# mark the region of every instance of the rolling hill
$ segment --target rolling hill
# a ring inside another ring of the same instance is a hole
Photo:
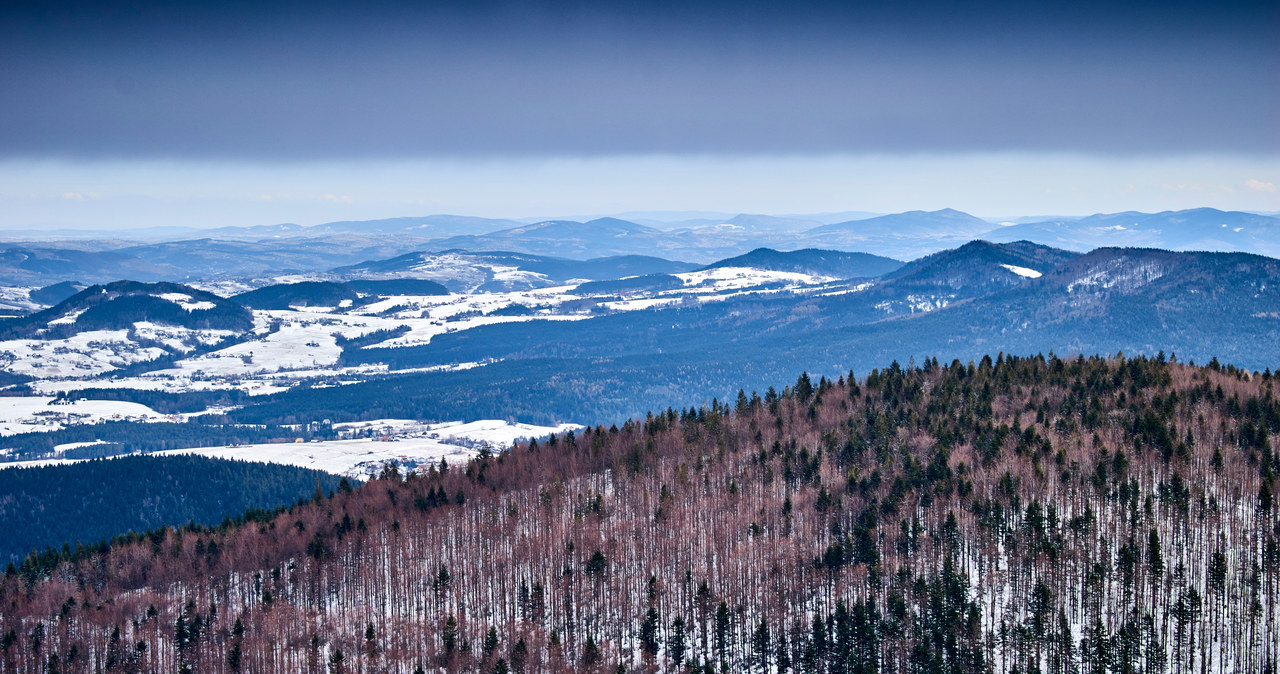
[[[1266,670],[1279,617],[1280,546],[1274,485],[1280,467],[1268,439],[1280,430],[1280,407],[1270,392],[1274,378],[1216,365],[1193,367],[1163,358],[999,356],[968,363],[924,359],[919,366],[892,363],[861,377],[777,379],[763,396],[741,392],[728,402],[661,409],[625,424],[588,428],[482,455],[469,463],[404,474],[392,467],[366,485],[228,526],[166,528],[112,543],[30,556],[0,580],[4,666],[19,672],[61,667],[212,671],[427,671],[459,672],[680,671],[1114,671]]]

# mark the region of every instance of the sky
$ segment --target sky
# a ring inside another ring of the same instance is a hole
[[[0,13],[0,228],[206,226],[320,222],[446,212],[501,217],[664,210],[789,213],[853,210],[884,212],[952,207],[987,216],[1066,214],[1198,207],[1280,212],[1280,2],[947,2],[595,2],[335,3],[317,2],[8,2]]]

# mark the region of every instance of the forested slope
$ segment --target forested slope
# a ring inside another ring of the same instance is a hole
[[[541,671],[1084,672],[1273,671],[1280,646],[1280,536],[1274,493],[1280,410],[1272,377],[1213,365],[1197,368],[1158,359],[999,358],[974,364],[892,366],[860,382],[801,379],[783,391],[654,415],[618,428],[598,427],[408,478],[391,471],[357,489],[293,508],[272,520],[224,530],[186,529],[63,559],[31,559],[0,585],[0,661],[5,671],[79,671],[530,672]]]
[[[190,456],[130,456],[69,465],[0,469],[0,565],[21,559],[29,552],[52,546],[90,544],[130,531],[141,532],[167,525],[183,525],[190,522],[212,525],[254,509],[270,510],[311,496],[316,488],[333,491],[341,477],[301,467]]]

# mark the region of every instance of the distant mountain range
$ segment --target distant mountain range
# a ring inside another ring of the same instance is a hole
[[[1000,224],[952,209],[876,215],[855,212],[806,216],[734,215],[683,213],[663,219],[661,213],[636,213],[633,220],[615,217],[523,221],[447,215],[336,222],[306,227],[291,224],[260,227],[83,234],[80,239],[30,239],[0,245],[0,285],[41,286],[72,279],[90,283],[119,279],[190,282],[203,280],[264,278],[311,273],[409,254],[449,251],[479,252],[494,251],[580,260],[629,256],[643,256],[703,265],[761,248],[792,251],[809,248],[864,253],[900,260],[912,260],[977,239],[1005,243],[1024,240],[1081,253],[1101,247],[1150,247],[1181,251],[1244,252],[1280,256],[1280,216],[1201,208],[1157,213],[1128,212],[1073,218],[1011,218]],[[125,240],[146,235],[159,240],[141,242]]]
[[[810,249],[786,252],[763,248],[705,265],[642,256],[614,256],[584,260],[501,252],[414,253],[336,268],[307,281],[270,284],[226,299],[185,285],[126,282],[88,287],[50,309],[0,323],[0,362],[17,374],[43,380],[163,373],[138,384],[169,387],[189,397],[202,387],[279,372],[275,381],[342,377],[347,386],[305,387],[262,396],[234,415],[243,423],[297,423],[310,417],[351,419],[352,412],[436,419],[516,418],[528,422],[609,422],[689,398],[724,398],[728,385],[764,388],[799,369],[834,376],[910,357],[979,358],[986,353],[1173,353],[1202,362],[1212,357],[1256,370],[1280,365],[1280,260],[1257,255],[1108,247],[1082,253],[1029,242],[974,241],[905,263],[869,255]],[[50,299],[73,290],[74,286],[49,289]]]
[[[1100,247],[1136,246],[1168,249],[1234,252],[1250,252],[1272,256],[1280,255],[1280,218],[1241,212],[1227,212],[1206,208],[1150,214],[1131,212],[1111,214],[1099,214],[1077,219],[1063,219],[1012,225],[989,233],[984,237],[994,241],[1032,240],[1049,245],[1078,250],[1089,250]]]
[[[436,253],[416,252],[385,260],[368,261],[331,270],[335,276],[346,279],[425,279],[437,281],[453,292],[479,292],[536,288],[576,281],[612,280],[629,276],[690,271],[701,265],[638,255],[628,255],[579,260],[541,255],[498,252],[469,252],[455,249]]]
[[[398,379],[319,390],[294,390],[263,398],[258,405],[233,415],[243,423],[278,423],[311,415],[338,415],[362,405],[437,418],[471,415],[511,415],[534,422],[570,418],[583,423],[604,423],[689,399],[725,399],[740,387],[761,391],[799,369],[828,376],[865,371],[889,361],[930,356],[965,361],[1000,352],[1020,354],[1173,354],[1202,363],[1214,358],[1259,371],[1280,365],[1280,260],[1249,254],[1102,248],[1083,254],[1028,243],[1000,244],[976,242],[913,262],[876,279],[829,282],[801,292],[751,293],[566,322],[538,321],[489,325],[438,335],[426,345],[347,351],[347,364],[389,362],[393,369],[432,367],[489,359],[493,363],[477,370],[406,375]],[[680,289],[679,276],[656,274],[620,283],[583,284],[583,294],[634,293],[639,298]]]

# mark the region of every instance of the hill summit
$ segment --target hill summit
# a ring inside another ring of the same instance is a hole
[[[1158,358],[1009,357],[1001,354],[974,362],[891,364],[861,380],[800,377],[792,385],[685,409],[664,409],[618,427],[599,426],[481,454],[466,466],[442,464],[405,476],[392,464],[376,480],[237,525],[158,530],[127,540],[31,556],[0,583],[4,666],[11,671],[421,671],[474,672],[596,671],[947,672],[1264,670],[1270,666],[1280,610],[1280,525],[1273,488],[1280,465],[1272,448],[1280,420],[1273,375]]]

